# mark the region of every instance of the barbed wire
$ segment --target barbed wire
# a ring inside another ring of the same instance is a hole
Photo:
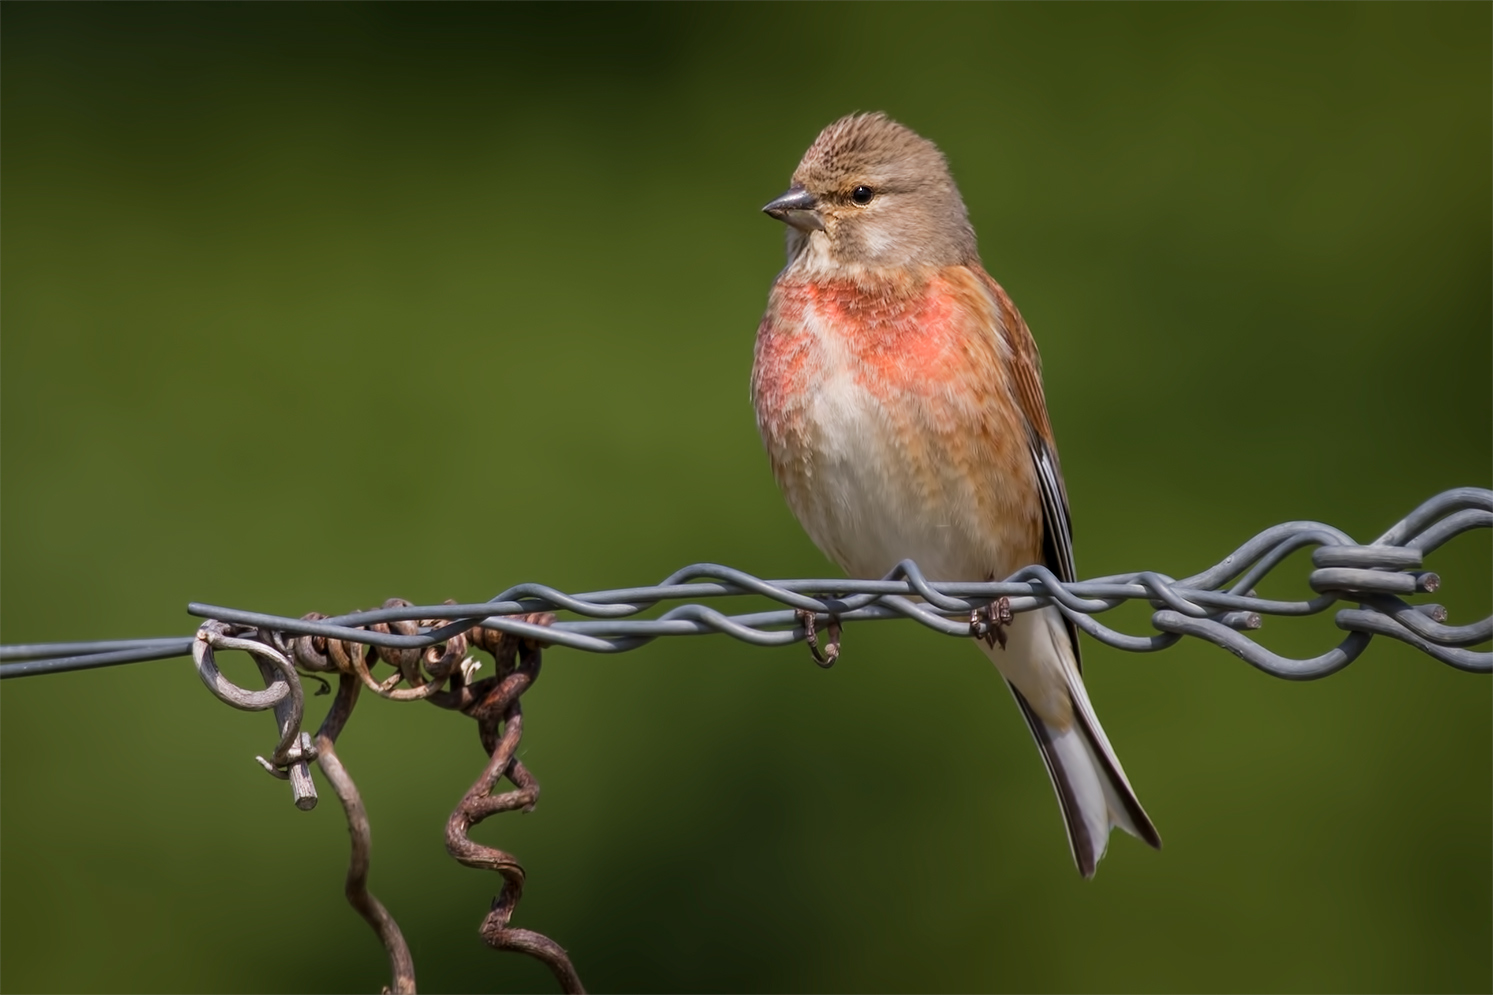
[[[1105,644],[1140,653],[1163,650],[1188,635],[1217,644],[1268,674],[1297,681],[1334,674],[1362,654],[1375,634],[1393,637],[1450,666],[1479,674],[1493,672],[1493,652],[1468,649],[1493,638],[1493,615],[1465,626],[1447,625],[1444,607],[1401,599],[1438,590],[1440,577],[1423,569],[1424,557],[1463,531],[1493,527],[1493,490],[1460,487],[1434,496],[1369,545],[1360,545],[1340,530],[1317,522],[1289,522],[1264,530],[1209,569],[1179,580],[1150,570],[1064,584],[1043,566],[1029,566],[1001,583],[931,582],[908,560],[882,580],[766,580],[716,563],[688,566],[653,586],[570,595],[540,584],[521,584],[484,603],[417,606],[392,598],[382,608],[331,617],[312,612],[299,619],[195,603],[187,611],[206,620],[193,637],[0,646],[0,679],[191,655],[203,684],[220,700],[243,711],[274,711],[279,737],[269,756],[255,758],[271,775],[289,782],[296,807],[310,810],[318,800],[309,764],[317,763],[342,805],[351,839],[346,898],[378,936],[389,957],[392,992],[415,992],[415,973],[409,949],[395,920],[367,887],[372,842],[366,808],[334,745],[363,689],[390,700],[423,700],[475,719],[488,764],[447,820],[447,853],[465,866],[498,872],[504,882],[478,932],[490,947],[524,953],[545,962],[565,992],[584,991],[566,950],[544,934],[509,925],[526,883],[523,867],[513,855],[470,839],[470,828],[497,812],[533,809],[539,784],[516,755],[523,730],[520,698],[538,678],[542,648],[554,645],[601,653],[627,652],[665,636],[723,633],[753,645],[774,646],[806,641],[820,665],[833,665],[843,624],[908,617],[947,635],[998,639],[1011,615],[1053,604],[1078,627]],[[1299,660],[1280,656],[1243,634],[1260,628],[1262,616],[1312,616],[1346,600],[1333,618],[1347,638],[1318,656]],[[1254,587],[1293,552],[1315,546],[1308,583],[1317,596],[1300,602],[1260,598]],[[337,674],[338,693],[315,738],[304,730],[304,676],[331,688],[319,674]],[[1093,617],[1131,601],[1150,603],[1155,634],[1133,635],[1110,628]],[[242,650],[255,661],[265,686],[256,691],[235,685],[216,666],[217,651]],[[694,600],[762,596],[786,607],[727,616]],[[473,649],[491,654],[496,673],[478,681]],[[691,601],[644,620],[630,617],[679,600]],[[389,664],[393,675],[376,680],[372,667]],[[588,617],[585,621],[558,621],[560,611]],[[495,793],[505,777],[514,790]],[[821,653],[818,630],[829,631]]]
[[[1266,673],[1288,679],[1315,679],[1335,672],[1361,655],[1373,634],[1396,638],[1450,666],[1473,672],[1493,672],[1493,654],[1466,649],[1493,638],[1493,616],[1464,626],[1447,625],[1445,609],[1435,604],[1408,605],[1401,597],[1437,591],[1440,577],[1422,569],[1424,557],[1461,532],[1493,526],[1493,490],[1459,487],[1434,496],[1373,542],[1363,546],[1335,527],[1309,521],[1289,522],[1264,530],[1207,570],[1179,580],[1150,570],[1064,583],[1043,566],[1029,566],[1003,582],[929,582],[912,561],[904,561],[884,580],[817,579],[767,580],[726,566],[704,563],[685,567],[655,585],[570,595],[542,584],[520,584],[484,603],[386,607],[313,621],[192,602],[189,614],[292,634],[342,639],[388,648],[422,649],[478,626],[587,652],[624,653],[663,637],[720,633],[754,645],[779,646],[801,641],[830,624],[909,618],[948,636],[971,636],[971,616],[1002,597],[1016,614],[1053,603],[1082,630],[1107,645],[1134,652],[1161,651],[1188,635],[1219,645]],[[193,637],[0,646],[0,667],[0,679],[190,655]],[[1344,600],[1358,606],[1337,611],[1335,623],[1350,635],[1317,658],[1295,659],[1279,656],[1242,633],[1260,628],[1262,617],[1315,615]],[[1254,587],[1292,552],[1313,545],[1312,600],[1289,601],[1259,598]],[[681,604],[654,618],[631,618],[669,601],[728,598],[748,595],[770,598],[787,609],[728,615],[701,604]],[[1130,601],[1150,602],[1156,634],[1132,635],[1110,628],[1093,617]],[[513,617],[537,612],[569,612],[592,621],[558,621],[541,632]],[[369,626],[424,619],[432,624],[407,634],[380,633]]]

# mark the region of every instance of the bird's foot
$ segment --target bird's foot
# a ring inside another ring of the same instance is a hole
[[[998,643],[1003,651],[1006,647],[1008,638],[1007,629],[1013,621],[1014,616],[1011,610],[1009,598],[1003,596],[987,606],[977,608],[970,613],[970,632],[972,636],[983,641],[989,646],[993,647]]]
[[[827,626],[827,639],[821,652],[816,626],[817,614],[811,610],[804,609],[797,612],[805,634],[805,639],[817,664],[822,668],[832,667],[837,660],[840,652],[841,627],[837,618],[830,615]]]

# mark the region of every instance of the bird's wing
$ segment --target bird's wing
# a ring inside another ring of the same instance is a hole
[[[1043,511],[1043,540],[1044,564],[1062,581],[1071,582],[1077,579],[1072,540],[1072,528],[1067,495],[1041,382],[1041,360],[1033,337],[1011,299],[994,279],[984,275],[995,301],[1002,331],[1010,351],[1010,372],[1016,400],[1028,427],[1028,443],[1036,474]],[[1069,621],[1067,626],[1072,643],[1075,661],[1081,671],[1077,628]]]
[[[1079,675],[1069,685],[1080,737],[1065,741],[1051,730],[1013,683],[1012,690],[1042,753],[1063,809],[1073,850],[1081,872],[1089,877],[1104,847],[1096,826],[1086,826],[1081,800],[1073,779],[1075,771],[1089,764],[1099,776],[1100,797],[1089,796],[1090,806],[1103,805],[1108,825],[1117,825],[1156,848],[1162,844],[1158,832],[1138,801],[1092,709]],[[1076,580],[1068,502],[1041,383],[1039,354],[1029,330],[1005,291],[987,274],[985,278],[995,301],[1002,332],[1009,350],[1010,377],[1016,401],[1024,416],[1043,509],[1043,547],[1045,564],[1065,583]],[[1062,615],[1071,645],[1074,668],[1081,674],[1078,631],[1072,620]]]

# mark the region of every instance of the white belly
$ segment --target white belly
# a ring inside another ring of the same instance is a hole
[[[848,371],[826,375],[806,405],[807,438],[811,441],[803,489],[793,507],[815,544],[852,576],[882,577],[903,559],[914,559],[929,579],[986,580],[1005,566],[976,516],[975,482],[958,477],[943,441],[924,432],[911,432],[894,424],[879,400],[857,384]]]

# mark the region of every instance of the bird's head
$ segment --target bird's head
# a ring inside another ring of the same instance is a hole
[[[800,260],[809,267],[829,269],[942,266],[971,262],[977,258],[974,232],[944,156],[933,143],[879,112],[847,116],[827,126],[809,148],[794,173],[790,190],[763,207],[764,213],[787,224],[789,265]]]

